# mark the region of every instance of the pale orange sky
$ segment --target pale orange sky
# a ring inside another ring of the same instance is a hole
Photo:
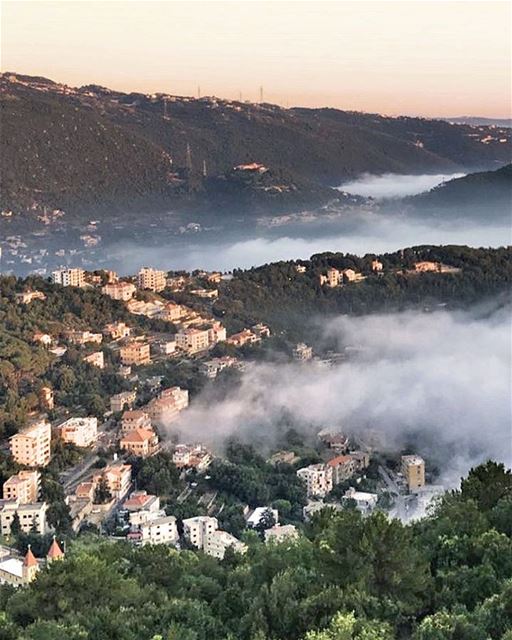
[[[510,116],[511,72],[511,4],[499,1],[437,0],[300,2],[247,0],[231,1],[129,1],[123,0],[75,2],[71,0],[59,1],[2,1],[2,69],[47,77],[72,85],[96,83],[120,90],[150,92],[162,91],[180,95],[196,95],[200,85],[202,95],[215,95],[228,98],[258,100],[260,84],[264,87],[264,100],[282,104],[312,106],[333,106],[345,109],[437,116],[473,115],[501,117]]]

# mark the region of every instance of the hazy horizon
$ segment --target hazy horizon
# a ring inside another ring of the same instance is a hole
[[[461,13],[460,2],[294,2],[162,2],[79,2],[16,2],[2,1],[2,70],[46,77],[69,85],[100,84],[119,91],[160,92],[187,96],[212,95],[228,99],[259,101],[262,86],[264,101],[285,106],[332,107],[348,110],[445,118],[465,116],[509,119],[511,83],[510,64],[511,8],[508,2],[465,2]]]

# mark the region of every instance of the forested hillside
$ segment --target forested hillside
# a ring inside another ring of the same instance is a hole
[[[135,548],[124,542],[107,542],[96,536],[83,536],[68,545],[65,558],[51,563],[27,588],[0,587],[0,636],[6,640],[251,640],[512,640],[512,474],[501,465],[491,462],[471,470],[458,491],[445,494],[429,517],[407,526],[378,512],[366,517],[351,508],[335,513],[326,509],[315,515],[298,540],[266,545],[253,533],[247,539],[250,548],[243,557],[228,551],[222,562],[195,551],[178,551],[162,545]]]
[[[421,173],[497,167],[511,158],[507,131],[482,129],[417,118],[396,118],[326,109],[284,109],[275,105],[225,101],[213,98],[192,99],[163,95],[125,94],[94,86],[75,89],[40,78],[4,73],[0,80],[2,116],[2,208],[52,207],[85,215],[161,209],[171,206],[203,206],[211,201],[216,183],[204,181],[230,172],[238,163],[264,163],[276,176],[285,171],[286,181],[272,185],[284,188],[282,198],[273,192],[258,191],[258,201],[272,210],[288,205],[319,204],[336,195],[326,189],[363,172]],[[228,205],[247,204],[235,189]],[[492,140],[483,145],[480,139],[490,135]]]

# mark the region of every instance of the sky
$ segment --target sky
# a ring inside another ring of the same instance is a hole
[[[73,86],[93,83],[124,91],[161,92],[184,95],[213,95],[233,99],[258,100],[261,85],[265,101],[292,106],[330,106],[351,110],[444,117],[462,115],[509,118],[511,86],[511,3],[491,0],[315,1],[244,0],[232,1],[131,1],[121,0],[76,2],[71,0],[57,2],[13,0],[2,2],[2,70],[44,76]]]

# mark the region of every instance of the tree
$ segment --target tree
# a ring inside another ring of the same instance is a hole
[[[101,477],[96,487],[94,497],[94,504],[104,504],[110,501],[112,497],[106,477]]]
[[[276,519],[272,510],[268,508],[262,513],[259,522],[255,525],[255,529],[259,532],[261,538],[263,539],[265,530],[272,528],[276,523]]]
[[[16,511],[11,522],[10,532],[10,536],[14,538],[15,539],[17,539],[20,534],[21,530],[21,525],[19,516],[17,512]]]

